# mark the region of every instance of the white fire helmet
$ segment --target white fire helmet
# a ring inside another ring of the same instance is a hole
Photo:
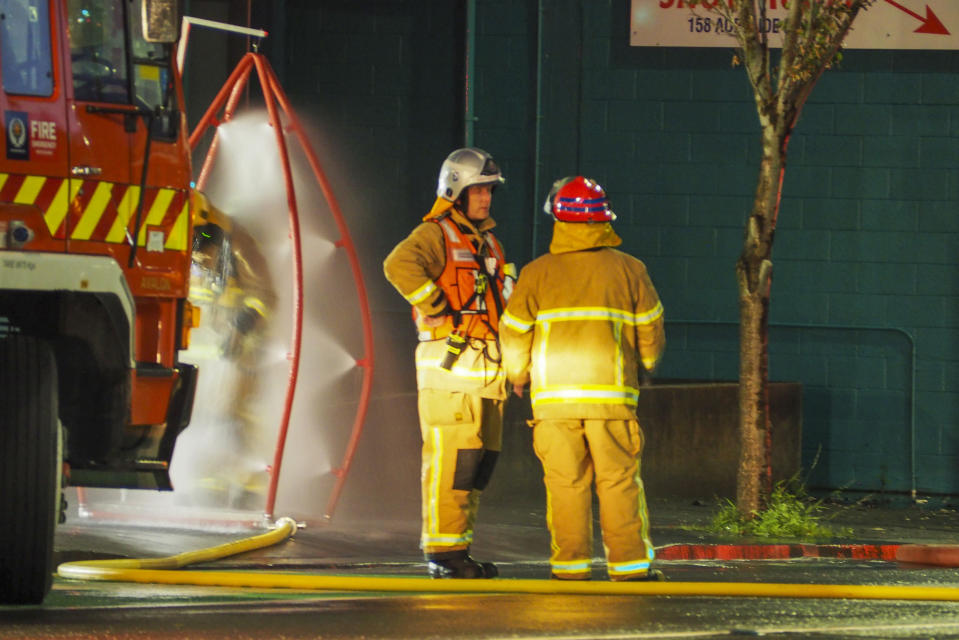
[[[485,184],[501,184],[505,182],[500,170],[490,154],[479,148],[471,147],[454,150],[446,159],[441,166],[438,181],[437,196],[455,202],[460,196],[464,189],[470,186]]]

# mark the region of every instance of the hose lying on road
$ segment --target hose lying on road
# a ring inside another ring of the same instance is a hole
[[[59,565],[57,571],[58,575],[65,578],[120,581],[143,582],[132,578],[138,571],[176,569],[198,563],[211,561],[249,551],[271,546],[292,537],[298,527],[296,521],[288,517],[282,517],[275,522],[272,529],[262,534],[212,547],[161,558],[129,559],[113,559],[67,562]],[[130,577],[99,577],[106,576],[127,575],[128,571]]]
[[[70,562],[59,565],[57,574],[63,578],[86,580],[163,584],[340,591],[431,593],[501,593],[613,595],[653,595],[731,597],[959,601],[959,589],[952,587],[765,583],[711,582],[622,582],[519,579],[469,580],[436,580],[414,577],[337,576],[293,573],[210,571],[169,571],[192,564],[209,561],[275,544],[292,537],[297,525],[291,518],[280,518],[271,531],[249,538],[205,549],[157,559],[117,559]]]

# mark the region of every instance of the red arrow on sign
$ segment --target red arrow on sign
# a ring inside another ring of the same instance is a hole
[[[907,8],[893,0],[884,0],[888,3],[915,18],[923,23],[919,28],[915,29],[915,33],[921,33],[941,35],[950,35],[950,33],[927,4],[926,7],[926,16],[925,18]]]

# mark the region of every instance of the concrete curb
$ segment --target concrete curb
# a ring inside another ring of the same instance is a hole
[[[959,545],[951,544],[934,545],[930,544],[909,544],[900,546],[896,555],[897,561],[908,563],[949,567],[959,567]]]
[[[906,544],[894,543],[850,544],[815,544],[793,543],[789,544],[671,544],[656,549],[656,559],[662,560],[780,560],[802,558],[824,558],[866,560],[876,560],[943,567],[959,567],[959,544]]]
[[[901,544],[814,544],[795,543],[791,544],[709,544],[705,545],[685,544],[668,545],[656,549],[656,558],[660,560],[765,560],[807,558],[826,558],[895,561]]]

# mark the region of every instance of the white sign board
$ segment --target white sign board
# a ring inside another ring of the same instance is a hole
[[[858,15],[844,44],[847,49],[904,49],[943,50],[959,49],[959,0],[876,0],[872,6]],[[699,8],[691,9],[687,0],[631,0],[630,45],[635,46],[699,47],[735,47],[736,43],[729,23],[713,12],[703,8],[726,0],[699,0]],[[763,29],[770,34],[770,43],[780,47],[783,21],[787,16],[789,0],[761,0],[766,2],[767,16]]]

